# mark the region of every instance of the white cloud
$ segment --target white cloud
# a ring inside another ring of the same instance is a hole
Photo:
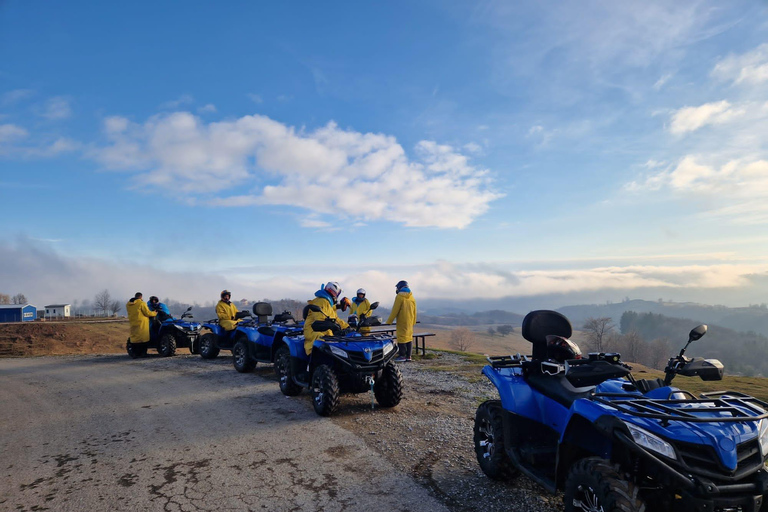
[[[257,104],[259,104],[263,103],[263,99],[260,95],[252,93],[248,93],[246,96],[253,102]]]
[[[184,105],[190,104],[194,102],[194,97],[188,94],[184,94],[175,100],[165,102],[160,105],[160,109],[169,110],[176,109]]]
[[[727,100],[709,103],[696,107],[684,107],[672,113],[669,131],[674,134],[681,134],[694,131],[706,125],[713,124],[722,124],[743,116],[747,112],[742,108],[734,108]]]
[[[735,84],[756,85],[768,81],[768,43],[764,43],[751,51],[740,55],[731,54],[717,63],[711,73],[711,75],[724,81],[730,81]]]
[[[35,91],[31,89],[17,89],[15,90],[9,91],[3,94],[0,101],[0,105],[7,106],[12,105],[21,101],[34,95]]]
[[[13,124],[2,124],[0,127],[0,144],[7,143],[19,140],[28,136],[28,131],[23,128]]]
[[[654,83],[653,88],[654,90],[658,91],[672,78],[673,74],[666,74],[662,76]]]
[[[197,109],[198,113],[213,113],[217,112],[217,108],[212,104],[206,104],[206,105]]]
[[[477,154],[482,152],[483,148],[482,146],[474,142],[469,142],[463,146],[463,149],[470,153]]]
[[[202,201],[217,206],[238,206],[264,204],[295,206],[320,215],[328,215],[360,221],[385,220],[416,227],[464,228],[488,210],[490,202],[502,196],[489,190],[490,179],[487,172],[472,165],[467,157],[449,146],[429,141],[420,141],[415,148],[417,159],[409,159],[401,145],[392,136],[339,129],[334,122],[310,132],[290,127],[264,116],[252,115],[229,121],[205,123],[186,111],[152,117],[142,126],[120,118],[107,118],[104,130],[111,144],[89,153],[110,169],[145,171],[144,182],[159,185],[172,183],[186,193],[199,195]],[[215,193],[254,181],[256,177],[267,185],[236,197],[215,197]]]
[[[68,118],[72,115],[72,111],[69,98],[62,96],[58,96],[49,99],[41,110],[39,110],[39,115],[50,120],[59,120]]]

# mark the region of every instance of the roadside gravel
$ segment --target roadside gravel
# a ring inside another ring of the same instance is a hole
[[[372,414],[369,395],[346,395],[342,401],[342,411],[333,421],[356,433],[371,447],[400,469],[428,487],[435,497],[443,501],[451,510],[492,512],[514,510],[536,512],[551,512],[563,510],[561,494],[552,495],[522,475],[509,482],[495,482],[484,476],[477,463],[473,443],[474,414],[477,407],[483,400],[499,398],[496,390],[475,365],[467,372],[468,363],[460,355],[438,352],[436,358],[400,364],[406,386],[404,399],[398,407],[391,409],[376,409]]]

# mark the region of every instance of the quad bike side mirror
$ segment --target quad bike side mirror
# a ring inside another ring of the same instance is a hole
[[[370,305],[370,309],[373,310],[377,309],[379,306],[379,301],[375,302]]]
[[[192,306],[189,306],[186,310],[185,312],[188,312],[192,310]]]
[[[689,336],[689,343],[693,341],[697,341],[705,335],[707,331],[707,325],[703,324],[696,327],[690,331]]]

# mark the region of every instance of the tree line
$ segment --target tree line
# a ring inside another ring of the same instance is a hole
[[[661,314],[627,311],[621,316],[618,328],[609,317],[588,318],[582,327],[586,337],[586,352],[621,352],[623,360],[642,364],[660,370],[665,367],[668,359],[679,351],[687,341],[688,332],[699,323],[692,320],[669,317]],[[687,355],[692,356],[718,359],[722,361],[728,373],[749,376],[768,376],[768,337],[752,332],[739,332],[715,325],[709,325],[707,334],[700,340],[693,343],[687,351]]]

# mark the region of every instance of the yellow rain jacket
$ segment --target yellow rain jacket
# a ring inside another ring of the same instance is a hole
[[[397,295],[389,317],[386,323],[390,324],[396,319],[396,335],[398,344],[412,342],[413,336],[413,329],[417,319],[417,309],[416,302],[411,292],[400,292]]]
[[[216,311],[220,324],[227,332],[235,329],[237,323],[241,322],[241,319],[235,319],[235,316],[238,310],[234,304],[230,302],[228,303],[221,299],[216,306]]]
[[[149,318],[157,316],[157,312],[150,311],[145,302],[141,299],[131,299],[126,305],[126,309],[128,314],[130,329],[130,337],[131,343],[144,343],[150,341]]]
[[[351,302],[352,305],[350,311],[350,315],[357,315],[359,321],[361,321],[363,315],[370,316],[371,310],[371,305],[370,301],[366,297],[360,304],[356,304],[354,299]],[[368,327],[364,327],[359,330],[363,334],[367,334],[371,332],[371,329]]]
[[[344,329],[349,327],[348,323],[338,317],[335,306],[330,304],[328,300],[322,297],[318,297],[307,302],[318,306],[322,309],[322,313],[318,312],[309,311],[304,324],[304,334],[305,340],[304,345],[307,355],[311,354],[312,348],[314,341],[325,336],[331,336],[333,331],[329,330],[322,332],[316,332],[311,328],[312,323],[318,320],[324,320],[326,316],[337,320],[338,324]]]

